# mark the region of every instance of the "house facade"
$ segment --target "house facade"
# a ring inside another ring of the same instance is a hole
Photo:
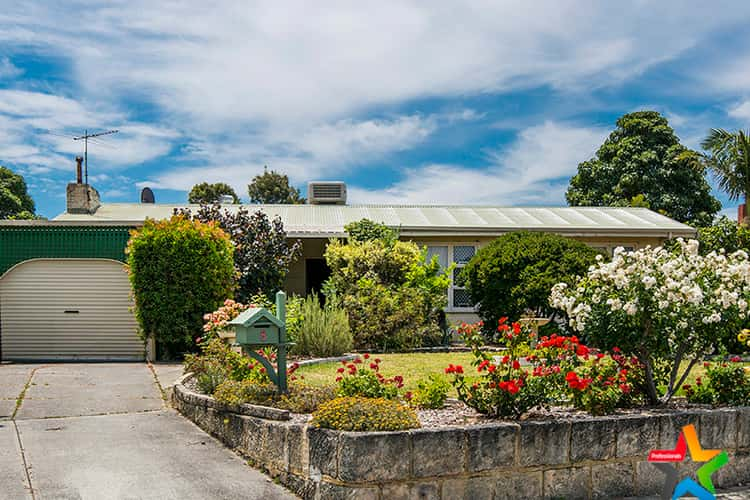
[[[0,221],[0,346],[2,359],[143,359],[143,346],[137,336],[127,276],[123,269],[124,249],[130,230],[140,226],[147,219],[170,218],[175,208],[199,208],[185,204],[127,203],[101,203],[95,190],[81,183],[68,186],[67,211],[50,221]],[[399,229],[401,239],[410,240],[426,248],[429,256],[436,256],[443,266],[456,265],[448,295],[447,315],[450,322],[470,321],[477,318],[465,288],[454,277],[483,245],[508,232],[523,230],[550,232],[578,239],[593,247],[609,252],[617,246],[633,249],[657,245],[670,238],[695,236],[695,229],[644,208],[576,207],[509,207],[434,205],[350,205],[339,202],[335,204],[316,203],[303,205],[252,205],[246,207],[281,219],[290,240],[300,240],[303,253],[292,267],[286,281],[286,293],[301,295],[318,290],[328,275],[323,253],[330,238],[345,238],[344,225],[366,218]],[[225,205],[228,210],[237,210],[240,205]]]

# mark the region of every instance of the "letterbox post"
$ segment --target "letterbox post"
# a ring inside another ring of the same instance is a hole
[[[286,294],[282,291],[278,291],[276,295],[276,316],[282,324],[279,333],[279,340],[277,356],[277,366],[278,388],[281,393],[287,393],[287,374],[286,357],[287,353],[286,324]]]

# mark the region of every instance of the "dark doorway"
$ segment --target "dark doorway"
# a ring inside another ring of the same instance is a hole
[[[306,266],[305,270],[306,282],[306,294],[310,294],[314,290],[322,300],[323,298],[321,293],[323,284],[331,274],[331,269],[327,266],[325,259],[306,259]]]

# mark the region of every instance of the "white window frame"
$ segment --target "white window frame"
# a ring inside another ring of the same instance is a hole
[[[419,247],[448,247],[448,266],[455,263],[455,269],[463,268],[465,264],[459,264],[454,261],[454,247],[471,246],[475,248],[475,253],[480,249],[480,245],[477,241],[471,242],[421,242]],[[477,308],[473,306],[463,307],[453,307],[454,289],[458,288],[463,289],[466,287],[454,287],[453,272],[450,272],[450,285],[448,289],[448,303],[445,311],[449,313],[470,312],[476,312]]]

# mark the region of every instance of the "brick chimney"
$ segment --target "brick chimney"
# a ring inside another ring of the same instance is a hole
[[[66,209],[67,213],[76,214],[94,214],[101,204],[98,191],[89,185],[83,183],[82,174],[82,164],[83,158],[79,156],[75,158],[77,163],[76,172],[76,182],[67,184],[67,204]]]

